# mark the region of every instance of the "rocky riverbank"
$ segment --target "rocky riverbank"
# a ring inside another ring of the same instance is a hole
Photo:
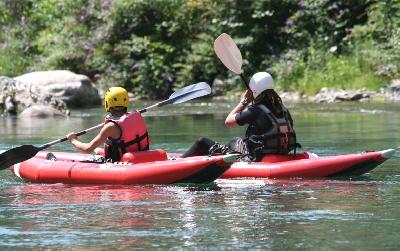
[[[393,80],[388,87],[382,88],[378,91],[373,91],[365,89],[365,88],[353,90],[335,89],[326,87],[321,89],[316,95],[301,95],[297,93],[286,92],[280,93],[281,97],[285,100],[310,102],[321,103],[348,102],[362,102],[385,101],[391,102],[394,101],[400,101],[400,80]]]
[[[102,91],[97,88],[86,76],[63,70],[57,71],[33,72],[14,78],[0,77],[0,115],[4,116],[9,115],[23,117],[38,117],[61,116],[69,116],[71,108],[83,108],[95,106],[100,106],[102,101],[101,95]],[[400,101],[400,80],[392,80],[389,86],[378,91],[371,91],[366,89],[350,90],[335,89],[324,87],[315,95],[307,95],[291,92],[278,92],[284,101],[297,102],[312,102],[321,103],[346,102]],[[223,89],[225,85],[222,81],[218,80],[213,83],[213,100],[233,100],[239,98],[240,93],[230,96],[224,96],[225,91]]]
[[[392,80],[389,86],[385,88],[382,88],[378,91],[373,91],[365,89],[365,88],[353,90],[335,89],[326,87],[321,89],[318,93],[314,95],[310,95],[302,94],[294,92],[278,92],[281,97],[284,101],[295,102],[303,102],[324,103],[347,102],[400,102],[400,80]],[[238,99],[241,94],[242,93],[238,93],[229,97],[223,96],[217,96],[224,92],[217,90],[214,92],[217,97],[214,99],[221,100],[227,100]]]

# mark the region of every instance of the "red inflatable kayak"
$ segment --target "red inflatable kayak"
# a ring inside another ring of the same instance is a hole
[[[374,151],[356,154],[350,154],[331,156],[324,156],[320,157],[306,152],[301,154],[293,155],[268,155],[263,158],[261,162],[236,162],[220,177],[225,179],[232,178],[287,178],[298,177],[313,178],[339,176],[354,176],[366,173],[373,169],[391,157],[395,151],[394,149],[379,151]]]
[[[195,184],[209,183],[220,177],[222,173],[226,171],[235,160],[237,156],[233,155],[209,156],[192,157],[181,159],[168,159],[165,151],[161,150],[151,150],[153,151],[140,152],[127,156],[128,162],[104,163],[96,163],[93,158],[95,156],[86,154],[56,152],[52,153],[44,152],[40,152],[34,157],[26,161],[11,166],[11,171],[19,177],[34,183],[53,183],[76,184],[161,184],[184,183],[197,183]]]

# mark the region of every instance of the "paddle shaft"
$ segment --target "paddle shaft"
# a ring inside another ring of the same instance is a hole
[[[171,95],[169,99],[159,102],[155,104],[139,110],[140,114],[169,104],[179,103],[195,98],[209,94],[211,91],[210,87],[206,83],[202,82],[197,84],[189,86],[177,91]],[[69,139],[65,136],[64,138],[55,140],[51,142],[42,145],[37,148],[42,150],[54,145],[67,141]],[[102,127],[104,123],[100,124],[76,133],[77,136],[81,136],[87,133],[98,129]],[[198,89],[195,88],[197,85]],[[177,96],[173,96],[177,94]]]
[[[48,143],[44,144],[38,147],[42,150],[54,145],[67,141],[68,139],[67,137],[63,137],[65,138],[58,139]],[[104,123],[103,123],[92,127],[76,133],[76,136],[81,136],[89,132],[94,131],[103,127]],[[159,103],[153,105],[139,110],[140,113],[143,113],[150,110],[163,106],[159,104],[163,102],[159,102]]]
[[[68,140],[69,138],[65,137],[39,146],[29,145],[24,145],[10,149],[1,153],[0,154],[0,170],[34,157],[38,152],[45,149],[49,147]],[[199,83],[187,86],[176,91],[170,96],[168,100],[165,100],[140,110],[138,111],[141,113],[160,107],[170,104],[177,104],[185,102],[189,100],[211,94],[211,89],[209,85],[203,81]],[[76,133],[77,136],[80,136],[92,131],[96,130],[102,127],[104,123],[100,124]]]
[[[66,137],[59,139],[53,141],[39,146],[38,148],[42,150],[43,150],[49,147],[57,144],[60,143],[67,141],[69,139]],[[75,134],[78,136],[80,136],[92,131],[96,130],[102,127],[104,125],[103,123],[98,125],[97,125],[93,127],[86,129]]]
[[[138,111],[141,113],[143,113],[153,109],[167,105],[169,100],[165,100],[165,101],[160,102],[145,108],[144,108]],[[38,147],[42,150],[54,145],[67,141],[68,139],[67,137],[63,137],[65,138],[58,139],[48,143],[44,144]],[[94,131],[103,127],[104,123],[103,123],[92,127],[76,133],[76,136],[81,136],[89,132]]]
[[[162,101],[148,107],[144,108],[138,111],[141,113],[147,112],[148,111],[153,110],[160,107],[164,106],[171,103],[169,101],[171,100],[164,100],[166,101]]]
[[[250,90],[249,84],[248,83],[243,73],[241,73],[240,76],[247,89]]]

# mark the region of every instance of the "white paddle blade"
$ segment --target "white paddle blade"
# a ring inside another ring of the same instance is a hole
[[[214,42],[214,50],[216,54],[221,61],[228,69],[237,74],[241,74],[242,72],[242,57],[241,53],[239,49],[233,40],[228,34],[224,33],[222,33]]]
[[[199,82],[201,83],[194,84],[183,88],[178,90],[171,95],[169,99],[173,101],[172,104],[177,104],[185,102],[189,100],[208,95],[211,93],[211,88],[208,84],[204,82]]]

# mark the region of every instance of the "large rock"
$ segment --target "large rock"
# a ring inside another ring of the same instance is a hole
[[[288,100],[298,102],[302,100],[303,98],[299,93],[293,92],[283,92],[279,94],[282,100],[284,101]]]
[[[389,86],[386,88],[385,93],[386,97],[390,100],[396,101],[400,101],[400,79],[395,79],[391,81]]]
[[[57,110],[61,113],[67,115],[69,114],[66,104],[61,100],[51,95],[47,92],[39,88],[16,80],[11,78],[5,77],[0,77],[0,114],[8,114],[15,115],[20,112],[31,106],[35,105],[39,105],[51,107]]]
[[[225,88],[226,84],[220,79],[216,78],[213,82],[212,87],[212,96],[223,96],[225,93]]]
[[[101,104],[101,98],[99,95],[98,91],[93,85],[88,77],[83,75],[73,73],[73,72],[65,70],[57,70],[53,71],[42,71],[29,73],[16,77],[15,79],[24,83],[43,89],[55,97],[64,101],[68,107],[87,107],[99,105]]]
[[[50,106],[40,105],[34,105],[27,108],[21,113],[17,116],[20,118],[31,118],[33,117],[38,118],[57,117],[64,117],[67,115]]]
[[[376,93],[365,89],[348,90],[331,88],[324,87],[314,96],[309,98],[311,101],[320,103],[325,102],[330,103],[334,102],[351,101],[367,101],[371,100],[372,96],[376,95]]]

